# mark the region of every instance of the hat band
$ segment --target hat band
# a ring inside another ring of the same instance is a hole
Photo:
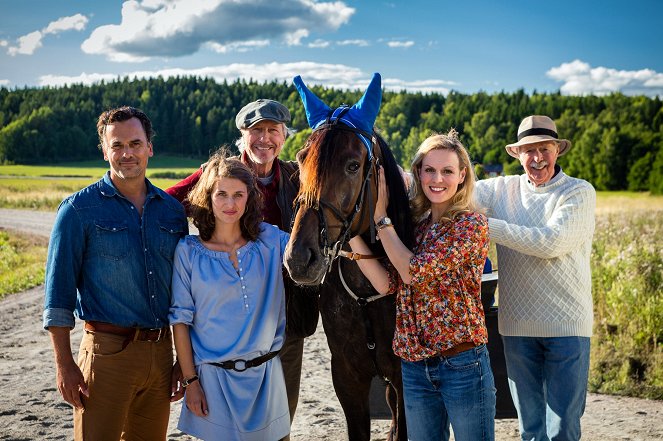
[[[535,135],[545,135],[550,136],[558,140],[558,133],[553,130],[542,128],[533,128],[524,131],[518,134],[518,141],[525,137]]]

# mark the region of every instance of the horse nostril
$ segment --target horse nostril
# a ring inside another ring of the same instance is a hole
[[[305,264],[305,268],[311,267],[315,265],[318,259],[318,256],[316,252],[311,248],[307,248],[306,252],[307,254],[307,261]]]

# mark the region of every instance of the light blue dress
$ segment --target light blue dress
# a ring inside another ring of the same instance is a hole
[[[237,250],[239,270],[234,269],[228,253],[209,250],[202,245],[198,236],[189,235],[179,241],[175,253],[172,286],[172,299],[169,317],[170,325],[181,323],[189,325],[194,361],[208,403],[209,413],[203,418],[196,416],[183,403],[178,428],[182,431],[205,440],[269,441],[281,439],[289,433],[290,420],[284,379],[280,359],[276,357],[258,366],[239,372],[214,366],[208,363],[240,359],[249,360],[282,348],[285,336],[285,299],[282,272],[283,254],[289,235],[272,225],[262,223],[260,237]]]

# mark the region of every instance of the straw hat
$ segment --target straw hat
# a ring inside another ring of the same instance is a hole
[[[518,128],[518,142],[512,144],[506,145],[506,149],[509,155],[516,158],[519,158],[518,149],[522,146],[547,141],[553,141],[557,143],[559,147],[559,152],[558,156],[564,155],[571,148],[571,141],[564,139],[559,139],[555,123],[549,116],[536,115],[525,117]]]

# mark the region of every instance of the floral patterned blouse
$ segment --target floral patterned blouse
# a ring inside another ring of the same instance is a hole
[[[417,361],[435,356],[461,343],[471,342],[477,345],[487,343],[488,338],[481,298],[481,276],[488,250],[488,225],[485,215],[471,212],[458,215],[454,221],[435,223],[426,231],[430,216],[418,224],[415,233],[416,243],[413,256],[410,261],[411,285],[405,285],[395,271],[390,272],[392,285],[397,291],[396,331],[393,342],[393,349],[396,355],[407,361]]]

